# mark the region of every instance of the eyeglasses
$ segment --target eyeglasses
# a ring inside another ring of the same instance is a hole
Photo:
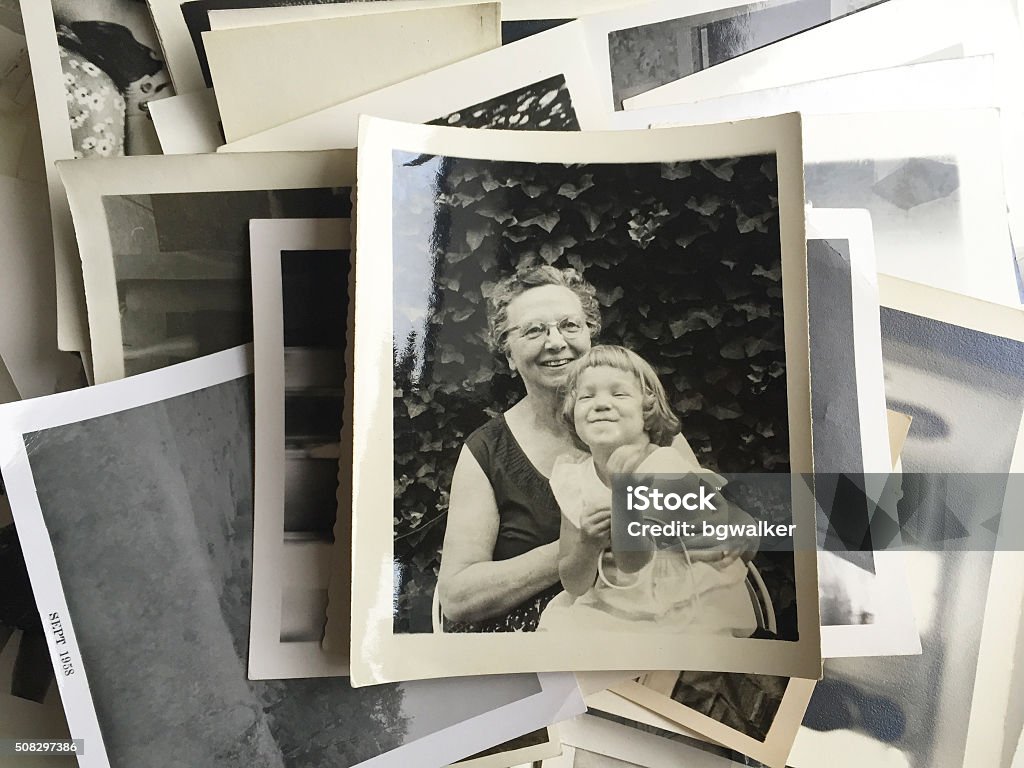
[[[577,317],[566,317],[559,320],[550,322],[531,322],[509,330],[517,332],[519,338],[529,341],[536,341],[547,336],[551,328],[557,329],[560,335],[566,339],[574,339],[588,330],[584,321]]]

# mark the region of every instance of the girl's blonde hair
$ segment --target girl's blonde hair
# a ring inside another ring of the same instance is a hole
[[[577,394],[579,378],[586,369],[597,367],[610,367],[633,375],[639,383],[643,398],[644,429],[652,443],[659,446],[668,446],[681,431],[680,421],[672,411],[664,388],[650,364],[631,350],[615,345],[599,345],[593,347],[570,365],[566,380],[561,415],[576,443],[582,449],[587,449],[575,429],[574,410]]]

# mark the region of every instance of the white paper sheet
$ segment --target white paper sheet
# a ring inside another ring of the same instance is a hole
[[[151,105],[150,111],[164,155],[214,153],[223,142],[215,94],[212,89],[205,89],[160,100]]]

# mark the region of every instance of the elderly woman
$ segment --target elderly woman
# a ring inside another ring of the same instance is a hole
[[[527,393],[519,402],[471,434],[463,447],[453,475],[443,556],[438,587],[448,630],[489,631],[535,630],[541,611],[561,589],[558,570],[559,509],[548,482],[556,457],[580,453],[560,416],[562,400],[560,390],[568,365],[591,348],[591,339],[600,329],[600,315],[594,289],[573,269],[560,270],[550,266],[525,267],[497,284],[490,299],[488,322],[491,346],[506,358],[512,372],[521,378]]]

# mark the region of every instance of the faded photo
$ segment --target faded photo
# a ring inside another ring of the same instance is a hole
[[[864,208],[871,214],[878,262],[893,274],[894,268],[927,260],[939,264],[963,263],[966,242],[964,221],[966,214],[961,196],[960,174],[956,159],[952,157],[908,157],[896,159],[872,159],[807,164],[805,171],[806,192],[809,203],[817,207]]]
[[[702,554],[660,551],[629,577],[592,523],[608,490],[603,480],[612,451],[644,472],[785,472],[790,464],[776,157],[764,155],[672,163],[562,165],[440,157],[394,152],[394,551],[396,563],[395,633],[545,631],[681,631],[796,639],[793,553],[752,552],[748,541],[732,541],[733,553],[700,562]],[[588,550],[572,551],[585,526]],[[567,555],[580,567],[558,568]]]
[[[26,435],[28,455],[42,514],[55,557],[110,765],[165,766],[170,753],[183,765],[254,766],[351,766],[501,705],[540,692],[537,676],[433,681],[352,689],[345,678],[249,681],[246,674],[252,570],[253,478],[251,378],[242,378],[163,401]]]
[[[1008,473],[1024,410],[1021,395],[1024,372],[1024,344],[891,309],[881,310],[888,408],[914,417],[902,454],[905,477],[900,520],[905,539],[918,542],[922,551],[907,553],[907,566],[915,586],[915,610],[924,653],[917,656],[825,661],[825,679],[817,685],[797,744],[804,755],[843,751],[869,763],[920,768],[959,768],[963,763],[993,555],[990,551],[947,551],[940,542],[949,539],[957,550],[956,535],[942,528],[953,518],[978,525],[997,516],[1003,507],[1002,491],[977,473]],[[908,519],[901,513],[922,503],[924,509]],[[794,762],[800,768],[814,763]]]
[[[624,100],[722,63],[741,55],[879,3],[886,0],[770,0],[613,31],[608,36],[613,98],[616,109],[621,109]]]
[[[331,218],[351,215],[350,189],[311,189],[222,192],[199,192],[104,196],[103,206],[110,235],[122,335],[125,375],[137,374],[219,351],[252,341],[252,309],[248,243],[250,218]]]
[[[147,5],[143,0],[51,0],[67,103],[69,124],[75,157],[160,154],[160,148],[148,109],[150,101],[174,95]]]

